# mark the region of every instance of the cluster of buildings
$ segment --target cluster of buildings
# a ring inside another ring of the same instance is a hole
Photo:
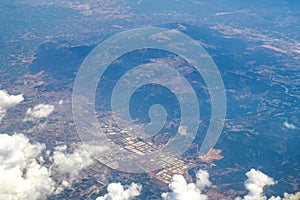
[[[105,144],[110,147],[110,151],[103,155],[101,159],[105,159],[104,163],[108,163],[109,166],[119,168],[120,162],[124,163],[128,162],[128,167],[136,167],[142,169],[152,177],[154,182],[158,183],[162,186],[168,186],[172,179],[173,175],[180,174],[185,176],[189,179],[188,170],[194,167],[196,167],[196,163],[179,158],[176,157],[163,151],[157,146],[151,142],[143,140],[136,136],[131,134],[131,131],[135,131],[134,128],[130,130],[120,130],[117,126],[109,125],[103,125],[102,128],[104,132],[111,142],[111,144]],[[152,169],[161,169],[154,172],[150,172]]]

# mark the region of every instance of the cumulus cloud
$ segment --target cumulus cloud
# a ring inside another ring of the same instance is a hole
[[[211,183],[209,179],[209,173],[207,171],[203,170],[199,170],[196,174],[196,181],[197,179],[196,183],[197,189],[198,187],[201,191],[211,186]]]
[[[163,200],[207,200],[208,198],[207,194],[202,194],[203,190],[211,186],[211,183],[209,179],[209,173],[203,170],[199,170],[196,174],[197,179],[196,184],[192,183],[187,184],[187,183],[183,176],[179,175],[174,175],[171,183],[169,186],[171,192],[163,193],[162,196]],[[238,197],[234,200],[298,200],[300,199],[300,192],[293,194],[284,193],[282,198],[279,196],[267,198],[264,194],[264,187],[276,184],[276,182],[270,177],[258,170],[252,169],[246,173],[247,179],[244,184],[247,190],[248,190],[248,194],[243,197]]]
[[[71,185],[71,184],[74,180],[78,178],[80,172],[87,167],[93,164],[94,162],[93,156],[96,156],[104,152],[107,148],[108,147],[90,145],[86,144],[81,144],[75,149],[73,153],[68,153],[67,150],[67,146],[60,146],[56,147],[51,158],[51,159],[53,163],[51,167],[52,171],[55,171],[57,175],[59,175],[63,181],[64,182],[62,182],[64,186]]]
[[[243,199],[248,200],[266,200],[266,198],[263,193],[263,190],[265,186],[267,186],[274,185],[275,183],[273,179],[269,177],[265,174],[258,170],[252,169],[246,173],[246,175],[248,178],[244,184],[246,188],[249,192],[248,193]],[[242,200],[239,197],[235,199],[238,200]]]
[[[60,146],[55,148],[52,154],[47,151],[44,144],[36,143],[31,143],[27,137],[21,134],[8,135],[6,134],[0,134],[0,199],[24,199],[28,200],[47,199],[48,196],[62,192],[64,188],[71,187],[72,183],[78,178],[81,171],[94,163],[93,155],[99,155],[103,153],[107,147],[97,146],[85,144],[81,144],[72,152],[65,146]],[[162,193],[163,200],[206,200],[209,198],[202,192],[211,185],[208,172],[200,170],[196,173],[197,183],[187,183],[183,176],[175,174],[170,185],[169,184],[170,192]],[[283,196],[274,196],[267,198],[264,193],[264,188],[276,183],[274,180],[259,170],[252,169],[246,173],[247,179],[244,185],[249,192],[243,197],[237,197],[236,200],[300,200],[300,192],[293,194],[284,193]],[[107,188],[108,193],[96,200],[129,200],[140,195],[142,186],[133,182],[130,186],[125,187],[118,183],[110,183]],[[49,162],[43,161],[46,157]]]
[[[139,196],[142,188],[142,186],[137,184],[133,183],[127,188],[123,188],[125,187],[119,183],[112,183],[108,185],[107,189],[108,193],[101,197],[99,197],[95,200],[130,200],[137,196]]]
[[[22,94],[16,95],[12,95],[8,94],[5,90],[0,90],[0,123],[6,114],[6,111],[10,108],[14,107],[20,103],[24,100],[24,98]]]
[[[296,192],[298,193],[292,194],[284,193],[284,194],[283,198],[282,198],[278,196],[276,197],[272,196],[269,200],[299,200],[300,198],[300,192]]]
[[[36,106],[27,110],[26,115],[24,121],[34,121],[41,118],[47,118],[54,110],[54,106],[52,105],[44,104],[40,104]]]
[[[183,200],[187,199],[192,200],[206,200],[208,199],[207,195],[203,194],[202,195],[202,190],[210,186],[212,184],[209,180],[209,173],[203,170],[199,170],[196,175],[197,180],[196,184],[192,183],[187,184],[187,183],[183,176],[181,175],[175,175],[173,176],[171,184],[169,186],[171,192],[163,193],[161,197],[165,200]]]
[[[50,167],[51,171],[57,178],[58,183],[54,194],[58,194],[62,192],[66,188],[70,188],[73,183],[79,176],[80,172],[84,169],[92,165],[94,162],[93,156],[101,155],[107,148],[107,147],[92,145],[83,143],[78,146],[73,152],[68,152],[67,145],[59,146],[55,147],[53,154],[50,158],[52,162]]]
[[[28,200],[45,199],[50,195],[60,193],[65,187],[70,187],[72,183],[78,176],[81,170],[93,164],[92,154],[101,154],[106,148],[83,144],[79,145],[74,151],[73,153],[67,153],[67,146],[56,147],[53,153],[53,156],[49,158],[49,155],[44,144],[36,143],[31,143],[27,137],[21,134],[15,134],[11,136],[6,134],[0,134],[0,199],[24,199]],[[51,161],[47,163],[44,161],[46,157]]]
[[[22,94],[16,95],[9,95],[6,91],[2,90],[0,90],[0,107],[5,108],[3,109],[8,109],[15,106],[24,100],[23,96]]]
[[[245,182],[244,184],[247,190],[249,191],[247,195],[246,195],[242,198],[237,196],[236,200],[266,200],[267,198],[264,194],[264,188],[267,186],[274,185],[276,182],[270,177],[258,170],[252,169],[245,174],[248,178]],[[269,200],[296,200],[300,199],[300,192],[293,194],[284,193],[284,197],[282,198],[278,196],[276,197],[272,196]]]
[[[0,199],[26,199],[30,200],[41,199],[46,199],[47,196],[53,192],[54,188],[54,182],[50,176],[50,173],[48,169],[42,165],[43,161],[41,154],[45,147],[44,145],[38,143],[34,144],[30,143],[28,138],[23,135],[14,135],[10,136],[6,134],[0,134]]]

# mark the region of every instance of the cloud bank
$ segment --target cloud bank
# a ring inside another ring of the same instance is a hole
[[[49,157],[50,153],[48,153],[44,144],[36,143],[31,143],[27,137],[21,134],[10,135],[4,134],[0,134],[0,199],[7,199],[36,200],[47,199],[48,196],[62,192],[64,188],[69,187],[79,176],[81,170],[93,164],[92,154],[99,154],[105,152],[105,147],[101,147],[84,144],[79,145],[72,153],[67,152],[67,146],[62,146],[56,147],[52,156]],[[45,163],[46,157],[51,163]]]
[[[93,155],[98,155],[103,153],[107,147],[96,146],[85,144],[81,144],[72,152],[65,146],[57,146],[52,153],[46,153],[48,152],[44,144],[38,143],[31,143],[27,137],[21,134],[8,135],[6,134],[0,134],[0,199],[19,199],[34,200],[47,199],[48,196],[62,192],[65,188],[70,187],[79,177],[81,171],[94,163]],[[196,174],[196,183],[187,183],[183,176],[179,175],[174,175],[171,183],[169,186],[170,191],[162,194],[161,196],[163,200],[207,200],[208,196],[204,193],[207,188],[211,186],[208,172],[200,169]],[[273,179],[259,170],[251,169],[246,173],[247,179],[244,184],[248,192],[244,197],[237,197],[236,200],[300,200],[300,192],[293,194],[285,193],[281,196],[266,197],[264,193],[265,187],[272,185],[276,183]],[[108,193],[96,200],[130,200],[140,195],[142,186],[133,182],[129,187],[125,187],[119,183],[110,183],[107,188]],[[50,160],[46,163],[44,160]]]
[[[171,183],[169,186],[170,192],[164,193],[162,195],[162,200],[207,200],[208,198],[207,194],[203,194],[203,190],[211,186],[211,183],[209,179],[209,173],[203,170],[199,170],[196,175],[197,180],[196,183],[191,183],[187,184],[187,183],[183,176],[179,175],[174,175]],[[252,169],[246,173],[247,179],[244,184],[246,189],[248,190],[248,194],[243,197],[238,197],[234,199],[237,200],[295,200],[300,200],[300,192],[293,194],[284,193],[282,198],[279,196],[267,198],[264,194],[264,188],[268,186],[276,184],[276,182],[270,177],[258,170]]]
[[[22,135],[16,135],[10,136],[6,134],[0,134],[0,199],[26,199],[31,200],[40,199],[44,199],[50,194],[54,191],[54,186],[55,184],[51,177],[49,170],[43,166],[43,160],[41,156],[42,151],[46,148],[44,145],[38,143],[34,144],[31,144],[26,136]]]
[[[249,191],[248,194],[243,197],[244,198],[238,197],[234,199],[236,200],[265,200],[269,199],[264,195],[264,189],[266,186],[270,186],[276,184],[276,182],[270,177],[258,170],[252,169],[245,174],[248,178],[245,182],[244,184],[246,189]],[[284,193],[284,197],[282,198],[278,196],[276,197],[272,196],[269,200],[299,200],[300,198],[300,192],[295,193],[297,194],[292,194]]]
[[[280,196],[274,197],[273,195],[270,199],[269,197],[269,200],[299,200],[300,198],[300,192],[296,192],[298,193],[292,194],[284,193],[284,194],[283,198],[279,197]]]
[[[169,186],[170,192],[164,193],[161,196],[163,200],[207,200],[210,198],[205,194],[203,194],[203,191],[211,186],[212,184],[209,179],[209,173],[204,170],[199,170],[196,174],[196,183],[190,183],[188,184],[182,175],[174,175],[171,183]],[[269,198],[266,197],[263,192],[265,187],[276,184],[276,182],[270,177],[258,170],[252,169],[246,173],[247,179],[244,184],[249,193],[243,197],[238,197],[234,199],[237,200],[300,200],[300,192],[293,194],[284,193],[282,198],[279,196],[275,197],[273,196]],[[141,190],[143,186],[133,183],[126,189],[119,183],[110,183],[107,188],[108,193],[101,197],[99,197],[95,200],[130,200],[140,195]]]

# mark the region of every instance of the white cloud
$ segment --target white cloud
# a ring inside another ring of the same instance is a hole
[[[45,164],[43,154],[48,157],[50,153],[46,149],[45,144],[36,143],[32,144],[27,137],[21,134],[16,134],[11,136],[6,134],[0,134],[0,199],[23,200],[35,200],[46,199],[49,195],[61,193],[65,187],[70,187],[78,176],[81,170],[89,166],[94,163],[91,153],[95,155],[102,153],[105,149],[104,147],[100,147],[84,144],[79,145],[74,151],[73,153],[67,153],[67,149],[66,146],[56,147],[50,160],[52,163]]]
[[[31,144],[26,136],[22,135],[14,135],[10,136],[6,134],[0,134],[0,199],[25,199],[29,200],[42,199],[46,199],[47,196],[53,192],[54,188],[54,183],[50,176],[49,170],[41,164],[44,162],[40,158],[42,152],[45,148],[45,146],[39,143]]]
[[[23,96],[22,94],[16,95],[9,95],[6,91],[2,90],[0,90],[0,107],[5,108],[3,109],[8,109],[15,106],[24,100]]]
[[[96,146],[85,144],[81,144],[75,149],[73,153],[68,153],[67,151],[67,147],[65,146],[60,146],[56,147],[51,158],[53,162],[51,169],[61,176],[62,179],[70,184],[77,178],[78,178],[80,171],[93,164],[94,162],[93,156],[97,156],[97,155],[102,153],[108,148],[106,147],[100,146]]]
[[[26,113],[26,117],[25,117],[24,121],[33,121],[37,119],[43,118],[47,118],[54,110],[54,106],[52,105],[44,104],[40,104],[32,108],[29,108]]]
[[[287,128],[290,129],[296,129],[297,128],[294,124],[286,122],[285,121],[283,125]]]
[[[248,191],[249,191],[247,195],[246,195],[242,198],[237,196],[236,200],[265,200],[268,198],[263,194],[264,187],[268,186],[273,185],[276,183],[273,179],[269,177],[265,174],[258,170],[252,169],[245,174],[248,178],[245,182],[245,186]],[[284,197],[282,198],[278,196],[276,197],[272,196],[269,200],[299,200],[300,198],[300,192],[293,194],[284,193]]]
[[[65,102],[63,100],[59,100],[58,104],[61,105]]]
[[[95,200],[130,200],[137,196],[139,196],[142,188],[142,186],[137,184],[133,183],[127,188],[123,188],[125,187],[119,183],[112,183],[108,185],[107,189],[108,193],[101,197],[99,197]]]
[[[269,200],[299,200],[300,198],[300,192],[296,192],[298,193],[292,194],[284,193],[284,194],[283,198],[282,198],[278,196],[276,197],[272,196]]]
[[[211,186],[211,183],[209,179],[209,173],[207,171],[203,170],[199,170],[196,174],[196,180],[197,178],[196,184],[197,188],[199,188],[202,192],[202,190]]]
[[[187,183],[183,176],[179,175],[174,175],[171,183],[169,186],[171,192],[161,194],[163,199],[164,200],[207,200],[208,196],[202,193],[204,189],[210,187],[211,183],[209,179],[209,173],[203,170],[199,170],[196,175],[197,180],[196,184],[192,183],[188,184]],[[263,193],[266,186],[274,185],[276,182],[270,177],[258,170],[252,169],[245,174],[249,178],[245,182],[245,186],[249,193],[243,197],[238,197],[234,199],[236,200],[300,200],[300,192],[293,194],[284,193],[283,197],[276,196],[278,197],[271,196],[273,197],[267,198]]]
[[[265,200],[266,198],[263,193],[263,190],[265,186],[275,185],[273,184],[275,184],[274,180],[266,175],[260,171],[258,170],[252,169],[246,173],[246,175],[248,178],[245,183],[245,186],[248,191],[249,191],[248,194],[242,199],[249,200]],[[239,197],[235,199],[241,199]]]
[[[107,147],[96,146],[85,144],[80,144],[71,154],[65,146],[56,147],[50,159],[51,163],[45,164],[43,155],[49,157],[44,144],[36,143],[31,143],[27,137],[21,134],[16,134],[11,136],[6,134],[0,134],[0,199],[9,199],[13,200],[24,199],[28,200],[45,199],[50,195],[62,192],[64,188],[71,187],[71,184],[78,178],[81,171],[94,163],[93,155],[99,155],[103,153]],[[197,180],[196,183],[187,183],[183,176],[175,174],[169,187],[171,191],[161,195],[164,200],[208,200],[207,195],[203,194],[203,190],[210,187],[209,175],[207,171],[199,170],[196,175]],[[243,197],[237,197],[236,200],[300,200],[300,192],[293,194],[284,193],[283,197],[277,196],[268,198],[264,195],[263,191],[265,187],[275,184],[275,181],[259,170],[252,169],[246,173],[248,178],[245,182],[245,186],[249,193]],[[127,187],[122,186],[120,183],[110,183],[107,189],[108,193],[102,197],[98,197],[97,200],[129,200],[140,195],[142,186],[134,183]]]
[[[171,192],[165,193],[162,194],[162,198],[165,200],[184,200],[188,199],[189,200],[206,200],[208,199],[207,195],[201,193],[203,189],[204,189],[210,186],[212,184],[209,180],[209,173],[203,170],[199,170],[196,175],[197,180],[196,184],[192,183],[187,184],[187,183],[183,176],[181,175],[174,175],[171,184],[170,183],[169,187],[171,190]]]
[[[16,95],[10,95],[4,90],[0,90],[0,123],[6,114],[6,111],[10,108],[14,107],[23,101],[24,99],[22,94]]]

